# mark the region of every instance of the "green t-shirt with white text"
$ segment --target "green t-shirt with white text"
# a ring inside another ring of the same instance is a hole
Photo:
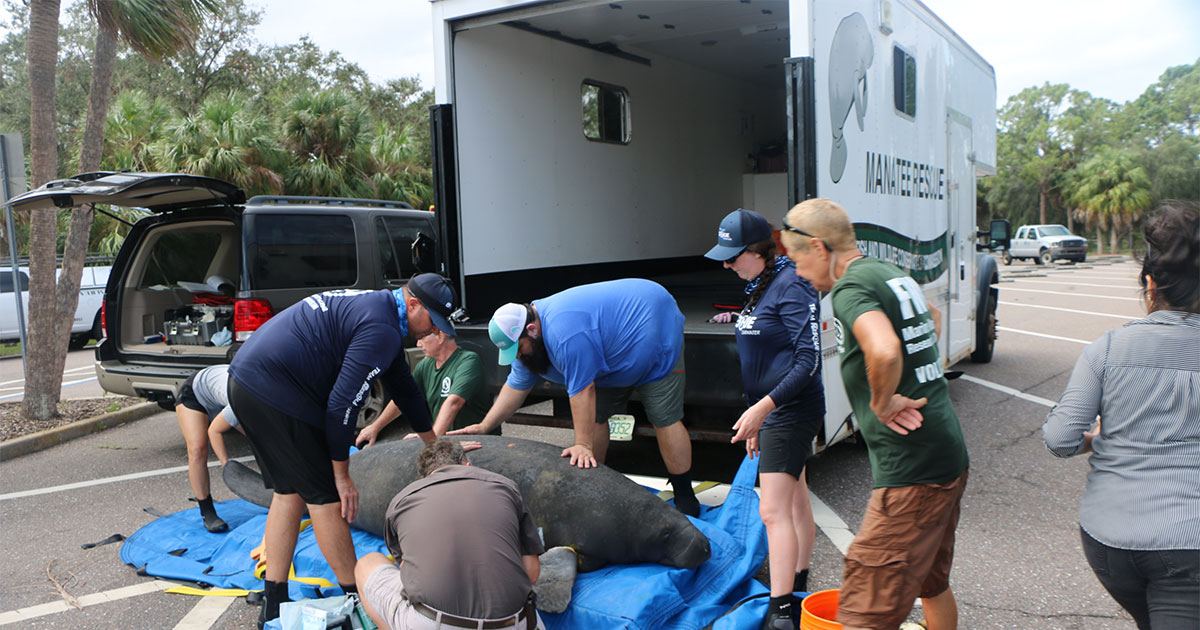
[[[837,281],[831,292],[843,382],[868,448],[875,488],[944,483],[954,480],[968,467],[968,456],[959,422],[951,403],[939,356],[934,323],[919,284],[896,266],[874,258],[860,258],[850,264],[844,276]],[[897,393],[912,399],[928,398],[927,404],[920,409],[924,419],[921,427],[904,436],[883,425],[870,408],[871,396],[863,352],[852,332],[855,319],[869,311],[881,311],[889,319],[902,346],[903,370]]]
[[[441,407],[450,395],[460,395],[466,402],[455,417],[449,430],[455,430],[481,421],[489,410],[490,400],[487,394],[484,374],[478,354],[458,347],[439,370],[434,359],[427,357],[421,360],[413,370],[413,376],[425,396],[432,419],[436,422]],[[500,434],[498,428],[493,434]]]

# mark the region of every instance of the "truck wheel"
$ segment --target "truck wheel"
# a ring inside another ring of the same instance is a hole
[[[1002,261],[1005,266],[1011,265],[1013,261],[1013,258],[1009,251],[1004,251],[1002,257]]]
[[[1039,252],[1038,260],[1038,264],[1048,265],[1052,264],[1054,260],[1053,256],[1049,250],[1044,249]]]
[[[91,331],[75,334],[70,337],[68,346],[70,350],[78,350],[84,348],[91,339]]]
[[[372,423],[386,407],[389,401],[387,397],[381,382],[377,379],[372,385],[367,398],[361,406],[358,418],[357,428],[361,429]]]
[[[990,289],[984,292],[982,307],[980,311],[981,317],[977,317],[976,348],[970,355],[972,362],[979,363],[987,363],[991,361],[994,352],[996,336],[996,300]]]

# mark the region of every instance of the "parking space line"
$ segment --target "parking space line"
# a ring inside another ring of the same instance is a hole
[[[1131,321],[1139,318],[1139,316],[1127,316],[1096,312],[1041,305],[1028,304],[1003,301],[997,303],[1001,305],[1052,310],[1080,314],[1121,319],[1127,321]]]
[[[1085,286],[1125,290],[1132,290],[1136,291],[1140,290],[1140,286],[1115,286],[1111,284],[1099,284],[1075,282],[1069,282],[1049,280],[1039,280],[1019,278],[1013,278],[1012,282],[1061,285],[1074,286]]]
[[[161,580],[153,580],[111,590],[86,595],[76,598],[81,608],[165,590],[177,584]],[[0,626],[28,620],[73,609],[75,608],[63,600],[56,601],[0,613]]]
[[[223,596],[205,596],[174,626],[174,630],[208,630],[231,605],[236,598]]]
[[[1076,343],[1086,345],[1092,342],[1083,340],[1036,332],[1022,330],[998,326],[996,328],[1000,331],[1027,335],[1051,339]]]
[[[96,368],[90,364],[89,366],[83,366],[83,367],[64,370],[63,375],[65,376],[71,373],[80,371],[89,370],[93,370]],[[25,379],[17,379],[13,380],[0,382],[0,386],[21,383],[23,383]]]
[[[174,467],[128,474],[105,478],[60,485],[51,487],[9,493],[0,495],[0,501],[22,498],[114,483],[164,475],[187,471],[188,467],[184,465]],[[252,455],[236,458],[230,458],[234,461],[243,462],[252,461]],[[217,468],[221,463],[215,460],[208,463],[209,468]]]
[[[63,388],[74,385],[90,382],[97,381],[98,377],[92,377],[90,378],[64,383],[60,386]],[[22,391],[17,393],[0,396],[0,400],[4,400],[19,397],[24,395],[23,388]]]
[[[1047,294],[1072,297],[1078,297],[1099,298],[1109,300],[1120,300],[1141,302],[1141,298],[1131,297],[1122,297],[1070,292],[1020,288],[1007,286],[1001,287],[998,285],[990,285],[994,288],[1000,289],[1004,291],[1010,291]]]
[[[1048,407],[1054,407],[1057,403],[1048,399],[1025,393],[1010,387],[968,375],[964,373],[959,379],[966,381],[1008,394],[1014,397]]]

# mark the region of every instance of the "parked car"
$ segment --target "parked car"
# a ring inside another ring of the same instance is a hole
[[[1084,263],[1088,249],[1088,239],[1073,234],[1064,226],[1055,224],[1053,225],[1027,225],[1019,227],[1011,242],[1011,247],[1002,255],[1005,266],[1011,264],[1014,259],[1032,259],[1037,264],[1049,264],[1061,259]]]
[[[441,270],[436,258],[434,214],[399,202],[336,198],[261,196],[246,200],[243,191],[226,181],[190,175],[141,173],[92,173],[54,182],[12,200],[14,208],[68,207],[90,202],[147,208],[152,214],[134,224],[114,262],[104,295],[105,340],[97,347],[97,377],[105,391],[147,398],[172,409],[179,387],[193,372],[209,365],[229,362],[239,347],[272,315],[310,295],[328,290],[397,288],[416,272]],[[385,403],[378,389],[365,406],[359,421],[369,422]]]
[[[105,288],[112,266],[83,267],[78,302],[72,324],[69,345],[71,350],[83,348],[91,339],[102,339],[102,306]],[[14,342],[20,339],[14,294],[14,283],[10,264],[2,264],[0,268],[0,342]],[[28,267],[18,266],[18,281],[25,324],[28,328],[29,316]],[[56,277],[62,272],[58,268]]]

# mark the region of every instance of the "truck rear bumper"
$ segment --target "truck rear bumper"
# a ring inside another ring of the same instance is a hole
[[[105,391],[122,395],[143,397],[152,400],[173,400],[180,386],[194,372],[196,368],[178,368],[159,366],[133,365],[112,361],[97,361],[96,366],[97,381]]]

